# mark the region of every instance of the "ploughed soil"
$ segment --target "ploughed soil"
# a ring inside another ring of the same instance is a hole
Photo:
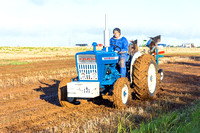
[[[107,99],[102,100],[96,99],[96,100],[87,102],[86,100],[81,100],[81,106],[70,108],[65,108],[60,106],[58,99],[58,86],[61,78],[56,79],[47,79],[32,83],[14,87],[5,88],[0,89],[0,132],[33,132],[42,131],[46,132],[61,131],[73,131],[78,128],[81,130],[83,125],[89,121],[95,119],[101,119],[107,114],[118,112],[120,110],[113,108],[113,103]],[[165,64],[160,65],[160,68],[164,70],[165,77],[164,78],[164,82],[159,85],[158,90],[157,96],[153,101],[164,101],[169,104],[168,109],[169,111],[173,110],[178,109],[200,98],[200,61],[195,59],[186,62],[182,61],[176,62],[172,62]],[[75,67],[75,60],[69,60],[66,61],[62,60],[51,60],[43,62],[44,63],[39,62],[23,65],[14,66],[10,65],[4,66],[0,66],[0,75],[5,75],[6,73],[7,78],[14,73],[14,76],[22,75],[28,71],[32,72],[37,71],[49,70],[61,68],[68,68]],[[144,101],[136,100],[132,100],[132,104],[125,108],[129,108],[137,106],[151,106]]]

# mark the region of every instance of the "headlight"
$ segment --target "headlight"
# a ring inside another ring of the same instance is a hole
[[[95,79],[97,78],[97,73],[90,73],[90,78]]]
[[[82,73],[78,76],[80,76],[80,79],[84,79],[85,77],[85,73]]]

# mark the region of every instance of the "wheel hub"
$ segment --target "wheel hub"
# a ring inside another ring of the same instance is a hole
[[[124,97],[125,97],[127,93],[124,91]]]
[[[122,89],[122,100],[123,104],[126,104],[128,101],[128,87],[129,86],[125,85],[124,86]]]
[[[150,93],[154,93],[156,89],[156,68],[154,64],[152,62],[149,66],[148,73],[148,88]]]
[[[151,74],[150,79],[151,83],[153,80],[153,76]]]

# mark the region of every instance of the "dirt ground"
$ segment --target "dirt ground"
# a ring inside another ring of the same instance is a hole
[[[87,127],[87,122],[92,120],[101,119],[110,114],[114,114],[118,112],[122,112],[124,110],[118,110],[112,107],[113,103],[107,99],[101,100],[98,99],[91,102],[81,101],[82,106],[71,108],[65,108],[61,107],[58,100],[57,91],[59,83],[62,78],[62,76],[56,78],[47,78],[30,83],[19,84],[15,86],[10,86],[0,89],[0,132],[35,132],[39,131],[44,132],[58,132],[62,131],[66,132],[81,131]],[[157,98],[153,101],[148,102],[144,101],[132,100],[132,104],[126,108],[128,109],[133,107],[154,106],[152,105],[159,102],[167,104],[168,110],[171,111],[182,107],[190,103],[195,100],[200,99],[200,56],[186,61],[177,61],[165,63],[160,65],[160,68],[164,69],[164,82],[160,84],[158,89]],[[73,60],[51,60],[40,63],[42,62],[37,62],[29,64],[14,66],[10,65],[4,66],[0,66],[0,79],[14,79],[24,75],[29,72],[29,76],[35,72],[49,71],[55,69],[73,68],[74,71],[69,71],[75,73],[75,61]],[[65,72],[63,76],[73,76],[69,73]],[[58,73],[51,73],[50,77],[52,77]],[[167,106],[163,106],[163,108]]]

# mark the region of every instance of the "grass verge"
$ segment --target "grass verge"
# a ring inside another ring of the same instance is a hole
[[[200,131],[200,101],[198,101],[198,102],[189,107],[188,107],[185,109],[180,110],[165,114],[160,117],[157,117],[156,119],[148,121],[147,123],[141,123],[138,128],[130,131],[133,133],[144,133],[163,132],[175,132],[186,133],[190,132],[192,133],[196,133]]]

